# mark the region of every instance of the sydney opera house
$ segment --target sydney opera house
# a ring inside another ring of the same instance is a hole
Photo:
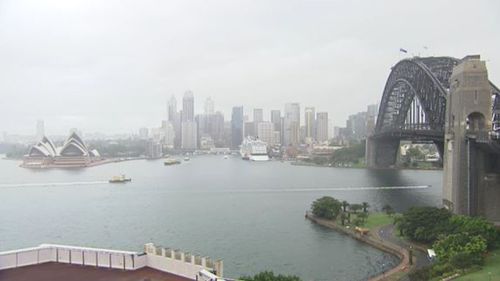
[[[44,137],[36,144],[31,147],[27,155],[25,155],[22,166],[29,168],[72,167],[83,167],[95,165],[103,160],[97,150],[90,150],[79,136],[74,131],[60,147],[56,147],[52,141],[46,137]]]

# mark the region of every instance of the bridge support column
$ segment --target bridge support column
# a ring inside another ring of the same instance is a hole
[[[500,208],[496,200],[500,199],[500,183],[498,171],[492,163],[498,160],[499,155],[493,152],[488,134],[491,129],[492,104],[491,95],[491,90],[484,61],[480,61],[478,57],[470,57],[454,68],[450,81],[451,88],[447,99],[443,170],[443,205],[457,214],[483,216],[495,222],[500,223]]]
[[[400,143],[399,139],[387,138],[378,138],[368,137],[366,141],[366,150],[365,154],[367,166],[370,168],[389,168],[393,167],[396,163]]]

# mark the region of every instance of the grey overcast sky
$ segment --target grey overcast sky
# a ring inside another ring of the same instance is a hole
[[[442,55],[462,57],[468,54],[481,54],[487,63],[491,80],[500,85],[500,1],[313,1],[234,1],[172,1],[32,0],[0,0],[0,132],[34,134],[36,119],[44,119],[47,134],[65,134],[72,126],[86,132],[123,133],[136,132],[139,127],[159,126],[166,113],[166,101],[174,93],[180,105],[185,90],[194,91],[196,112],[202,112],[204,99],[210,96],[214,99],[216,109],[224,112],[226,119],[230,119],[231,106],[244,105],[247,112],[257,106],[265,109],[265,119],[269,118],[269,109],[283,109],[285,102],[300,102],[302,110],[305,106],[315,106],[317,111],[328,111],[334,124],[343,126],[348,115],[365,109],[367,104],[378,103],[391,66],[404,57],[399,48],[408,49],[408,55]]]

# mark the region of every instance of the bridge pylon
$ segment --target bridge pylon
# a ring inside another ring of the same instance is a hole
[[[450,90],[448,94],[445,119],[444,157],[443,166],[443,203],[445,207],[458,214],[477,216],[483,216],[495,222],[500,222],[500,186],[499,153],[493,149],[495,144],[490,139],[492,108],[492,92],[485,63],[479,56],[469,56],[463,59],[461,63],[454,67],[450,80]]]

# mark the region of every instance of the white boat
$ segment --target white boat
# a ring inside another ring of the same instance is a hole
[[[245,160],[258,161],[268,161],[269,159],[267,148],[267,143],[255,138],[247,137],[243,141],[240,148],[240,153],[241,157]]]

